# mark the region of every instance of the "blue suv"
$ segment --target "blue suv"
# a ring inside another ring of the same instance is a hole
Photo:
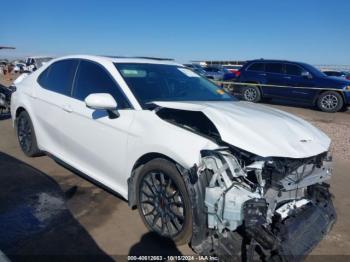
[[[257,84],[258,85],[241,85],[237,86],[236,90],[241,93],[244,100],[252,102],[257,102],[264,98],[285,98],[305,103],[306,102],[316,106],[321,110],[327,112],[336,112],[350,104],[350,81],[344,79],[329,77],[314,67],[306,63],[276,60],[266,60],[262,59],[249,61],[242,67],[236,80],[237,82]]]

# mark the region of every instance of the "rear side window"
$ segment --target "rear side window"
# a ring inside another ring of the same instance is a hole
[[[56,62],[48,67],[38,78],[38,82],[42,87],[51,91],[65,95],[70,96],[71,92],[72,84],[78,63],[78,60],[65,60]]]
[[[112,95],[117,102],[119,108],[117,109],[130,108],[130,105],[119,87],[103,67],[95,63],[87,61],[81,61],[78,70],[73,91],[73,97],[79,100],[84,101],[87,96],[93,93],[108,93]]]
[[[278,73],[282,74],[283,72],[283,64],[279,63],[266,63],[265,70],[266,72],[273,73]]]
[[[301,76],[303,71],[305,71],[302,68],[296,65],[291,64],[287,64],[285,65],[286,67],[286,74],[291,75],[297,76]]]
[[[264,69],[264,64],[262,63],[253,63],[253,64],[249,66],[247,70],[250,71],[255,71],[262,72],[266,69]]]

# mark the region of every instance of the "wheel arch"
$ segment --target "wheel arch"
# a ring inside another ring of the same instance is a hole
[[[133,166],[130,177],[129,178],[127,182],[128,184],[128,201],[129,207],[133,208],[133,210],[136,206],[137,201],[136,200],[136,182],[142,168],[145,164],[154,159],[159,158],[167,160],[173,163],[177,166],[183,167],[179,164],[179,163],[170,157],[164,154],[157,152],[149,152],[139,157]]]
[[[29,114],[27,110],[22,106],[20,106],[16,109],[15,114],[15,119],[17,119],[17,118],[21,112],[25,111]]]
[[[319,99],[320,95],[324,93],[329,91],[333,91],[341,95],[342,99],[343,99],[344,105],[345,105],[347,101],[345,96],[344,92],[340,90],[329,89],[325,89],[323,90],[319,90],[315,96],[313,101],[313,105],[316,106],[317,104],[317,100]]]

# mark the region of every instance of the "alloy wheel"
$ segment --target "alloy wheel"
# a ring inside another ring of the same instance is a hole
[[[185,222],[186,213],[184,201],[184,198],[174,181],[168,176],[162,172],[157,172],[153,171],[146,174],[141,181],[139,199],[143,216],[151,229],[162,235],[170,237],[174,237],[180,233],[184,226]]]
[[[251,102],[255,100],[257,96],[257,90],[256,92],[255,88],[250,87],[246,89],[244,93],[244,96],[245,100]]]
[[[332,94],[328,94],[322,98],[321,103],[322,107],[328,110],[332,110],[336,108],[337,107],[339,102],[337,97],[336,96]]]

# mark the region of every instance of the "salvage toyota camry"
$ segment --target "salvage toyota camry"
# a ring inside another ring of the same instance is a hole
[[[70,56],[53,60],[24,79],[12,95],[11,112],[19,143],[26,156],[49,155],[61,164],[118,193],[126,199],[131,207],[137,207],[144,223],[150,230],[171,238],[178,243],[189,243],[198,254],[233,255],[259,255],[265,259],[275,255],[291,258],[309,253],[330,229],[336,218],[327,181],[332,176],[332,161],[329,153],[330,139],[323,133],[305,121],[287,113],[264,106],[239,101],[211,82],[179,64],[159,59],[98,57],[94,56]]]

